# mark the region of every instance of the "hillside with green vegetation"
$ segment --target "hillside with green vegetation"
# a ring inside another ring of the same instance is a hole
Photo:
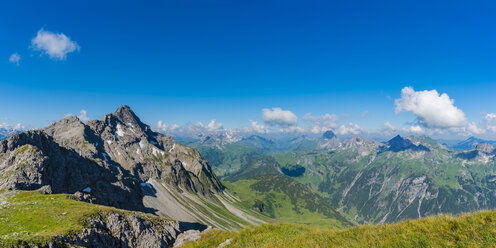
[[[342,227],[352,225],[343,216],[330,206],[329,200],[314,192],[305,185],[283,174],[279,165],[275,159],[271,157],[260,157],[251,160],[243,169],[232,175],[227,177],[223,183],[230,192],[239,199],[243,208],[255,210],[266,216],[279,221],[293,223],[308,223],[333,226],[338,227]]]
[[[0,247],[13,246],[36,246],[34,245],[44,246],[49,244],[68,245],[77,243],[78,236],[86,229],[92,229],[95,221],[100,222],[100,225],[106,225],[105,222],[106,217],[114,214],[120,218],[124,219],[129,216],[143,223],[141,227],[146,229],[147,224],[152,226],[158,231],[164,233],[178,223],[167,219],[146,213],[128,211],[106,206],[92,204],[76,200],[65,194],[43,194],[39,191],[6,191],[0,196],[1,200],[0,209]]]
[[[431,247],[494,247],[496,240],[496,211],[485,211],[454,217],[450,215],[440,215],[414,220],[408,220],[393,224],[379,225],[364,225],[342,229],[308,225],[286,224],[267,224],[249,227],[238,232],[213,230],[202,235],[201,240],[186,243],[183,247],[188,248],[218,247],[221,243],[226,247],[343,247]]]
[[[246,165],[250,160],[256,157],[262,156],[267,153],[262,149],[253,146],[249,144],[241,143],[234,143],[232,144],[226,144],[220,149],[214,146],[197,146],[198,151],[202,154],[203,158],[205,158],[213,168],[216,168],[216,175],[220,177],[227,176],[240,170],[242,166]]]
[[[470,159],[464,159],[457,153],[449,151],[428,137],[410,137],[399,142],[406,142],[396,148],[391,145],[382,145],[364,139],[352,140],[341,147],[329,151],[325,150],[308,152],[304,151],[281,153],[272,156],[284,167],[296,164],[306,169],[304,174],[294,178],[331,199],[332,207],[339,209],[350,218],[358,222],[364,223],[371,222],[375,223],[394,222],[405,219],[418,218],[441,213],[450,213],[455,214],[474,211],[496,207],[496,198],[492,192],[496,189],[496,169],[493,155],[473,150],[477,155]]]
[[[255,175],[277,174],[286,176],[304,185],[314,194],[326,199],[327,207],[335,209],[353,222],[362,223],[388,223],[443,213],[457,214],[496,207],[496,196],[492,193],[496,188],[495,150],[491,145],[482,143],[469,150],[461,151],[453,151],[440,144],[435,140],[425,136],[416,136],[405,137],[397,136],[392,139],[382,143],[358,137],[354,137],[343,142],[323,138],[312,140],[308,136],[287,140],[273,140],[278,149],[266,150],[263,156],[264,164],[276,164],[271,167],[258,167],[252,161],[260,161],[261,155],[252,154],[244,159],[245,163],[240,163],[222,178],[231,182],[230,187],[237,187],[237,181]],[[232,158],[262,146],[266,140],[260,145],[255,145],[256,139],[252,139],[250,143],[243,143],[242,147],[239,142],[229,144],[240,149],[248,147],[246,151],[224,150],[223,146],[209,147],[211,159],[224,158],[226,151]],[[243,182],[239,182],[239,186],[254,191]],[[224,171],[213,163],[213,171]]]

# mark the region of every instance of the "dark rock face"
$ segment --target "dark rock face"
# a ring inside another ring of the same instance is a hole
[[[137,247],[141,248],[158,247],[173,247],[175,241],[179,234],[184,231],[180,227],[179,223],[175,221],[169,221],[162,219],[153,221],[134,215],[128,215],[115,212],[112,212],[102,216],[91,217],[88,221],[90,226],[80,233],[69,236],[63,236],[55,237],[54,239],[43,244],[33,244],[27,243],[22,245],[22,247],[38,247],[63,248],[71,246],[84,247]]]
[[[13,135],[0,143],[0,189],[27,190],[43,188],[54,193],[75,193],[81,200],[130,210],[149,211],[142,204],[143,195],[139,184],[151,178],[173,187],[206,196],[222,191],[223,187],[207,163],[196,150],[176,143],[172,137],[153,132],[148,125],[143,124],[128,106],[122,106],[115,113],[106,115],[100,120],[89,121],[86,125],[74,116],[70,116],[43,129]]]
[[[485,155],[494,155],[496,151],[495,152],[495,148],[491,145],[487,143],[480,143],[476,145],[474,150],[468,151],[460,152],[455,155],[455,157],[467,160],[474,160],[482,157]]]
[[[322,148],[335,148],[340,146],[341,144],[341,143],[340,139],[336,136],[334,132],[329,130],[329,131],[324,132],[324,133],[320,142],[319,143]]]
[[[402,138],[399,134],[397,136],[393,138],[386,143],[387,147],[386,146],[385,150],[394,152],[398,152],[406,150],[419,151],[424,151],[428,152],[431,150],[422,144],[418,145],[413,144],[410,140]]]
[[[329,130],[329,131],[324,132],[323,137],[323,138],[328,139],[332,139],[336,137],[337,137],[334,133],[334,132]]]

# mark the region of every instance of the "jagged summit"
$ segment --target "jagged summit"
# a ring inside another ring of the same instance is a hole
[[[142,123],[138,116],[132,111],[130,107],[126,105],[122,105],[112,114],[116,119],[125,124],[128,124],[137,125],[141,127],[146,125]]]
[[[324,132],[320,141],[319,142],[320,147],[325,149],[329,149],[338,147],[342,144],[341,143],[340,139],[336,136],[334,132],[330,130]]]
[[[329,130],[325,132],[324,132],[322,136],[323,138],[328,139],[332,139],[337,137],[333,131]]]
[[[42,129],[14,135],[0,142],[0,173],[10,178],[0,181],[0,189],[35,189],[47,186],[52,193],[78,193],[83,200],[126,209],[145,211],[140,201],[143,197],[139,184],[152,180],[182,191],[187,191],[206,196],[221,192],[223,187],[207,163],[196,150],[176,143],[172,137],[154,132],[136,116],[129,106],[124,105],[118,108],[114,113],[105,115],[101,120],[95,120],[83,123],[75,116],[69,116]],[[84,193],[82,189],[91,189]],[[118,193],[122,191],[128,194]]]
[[[483,142],[476,145],[475,149],[481,152],[488,154],[494,153],[495,151],[495,147],[493,145]]]
[[[430,151],[430,149],[423,145],[422,144],[416,145],[410,140],[404,138],[399,135],[397,135],[386,143],[387,147],[386,150],[389,151],[398,152],[407,150],[418,151]]]

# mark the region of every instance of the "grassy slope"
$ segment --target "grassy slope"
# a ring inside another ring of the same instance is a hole
[[[215,247],[226,240],[231,239],[230,245],[224,247],[494,247],[496,243],[496,211],[484,211],[455,217],[448,215],[441,215],[415,220],[409,220],[387,225],[367,225],[341,229],[305,225],[289,224],[267,224],[259,226],[246,228],[239,232],[214,230],[203,235],[199,241],[186,243],[183,247]]]
[[[201,154],[203,158],[205,158],[214,169],[217,176],[222,177],[229,175],[239,170],[243,166],[249,162],[252,158],[256,157],[261,156],[265,154],[264,150],[255,147],[248,144],[238,143],[231,144],[226,144],[220,149],[216,147],[208,146],[195,146]]]
[[[243,207],[247,209],[256,209],[266,216],[284,222],[325,225],[337,227],[349,226],[351,224],[333,209],[328,207],[328,204],[324,198],[312,192],[305,186],[291,179],[284,176],[274,175],[256,177],[248,180],[241,180],[234,182],[222,182],[234,195],[240,199]]]
[[[132,212],[99,205],[91,204],[74,200],[63,194],[49,195],[42,194],[38,191],[18,191],[14,192],[5,192],[3,197],[9,193],[8,199],[0,201],[2,204],[0,207],[0,246],[7,246],[13,244],[20,244],[24,242],[31,243],[44,243],[56,236],[69,235],[80,232],[88,225],[87,221],[90,216],[101,215],[111,212],[117,212],[125,214],[133,214],[152,221],[161,218],[152,215],[136,212]]]
[[[488,195],[493,191],[493,187],[488,181],[488,177],[496,174],[496,168],[493,163],[482,163],[475,161],[466,162],[455,158],[447,151],[426,143],[432,151],[422,156],[410,151],[395,153],[387,152],[378,154],[370,165],[369,162],[374,155],[368,155],[356,160],[357,154],[350,150],[340,149],[331,152],[325,151],[307,152],[303,151],[274,154],[273,157],[283,166],[298,164],[306,168],[305,174],[295,179],[330,197],[334,203],[339,203],[331,207],[340,208],[348,217],[352,218],[358,214],[357,221],[372,222],[379,221],[384,214],[383,209],[363,207],[367,201],[368,194],[362,193],[370,189],[363,185],[364,180],[358,182],[349,192],[346,199],[342,198],[342,192],[348,187],[359,172],[363,173],[361,178],[370,178],[379,173],[379,178],[389,178],[396,180],[413,177],[420,177],[426,175],[432,191],[442,190],[440,202],[447,198],[443,211],[455,213],[473,211],[477,209],[476,201],[466,198],[475,197],[478,191]],[[384,188],[381,194],[384,198],[395,194],[395,188]],[[407,218],[415,218],[417,214],[416,211],[405,213]],[[425,209],[431,209],[432,202],[423,201]],[[465,197],[465,206],[456,201],[460,197]],[[362,192],[356,190],[356,186],[362,186],[367,189]],[[362,210],[360,214],[357,209],[366,209],[366,213]],[[487,198],[488,203],[493,199]],[[491,202],[488,206],[493,206]]]

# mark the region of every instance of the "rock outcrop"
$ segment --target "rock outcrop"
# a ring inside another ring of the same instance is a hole
[[[336,136],[334,132],[329,130],[323,133],[322,138],[319,143],[321,148],[323,148],[327,149],[339,147],[341,144],[341,143],[340,139]]]
[[[143,193],[141,187],[147,180],[152,179],[180,191],[189,191],[207,198],[223,191],[223,187],[207,163],[196,150],[176,143],[172,137],[154,132],[135,115],[128,106],[122,106],[114,113],[105,115],[102,119],[84,123],[74,116],[70,116],[43,129],[12,135],[7,139],[0,142],[0,189],[21,190],[33,190],[43,187],[50,192],[75,194],[82,200],[124,209],[153,212],[153,210],[145,208],[142,203]]]

